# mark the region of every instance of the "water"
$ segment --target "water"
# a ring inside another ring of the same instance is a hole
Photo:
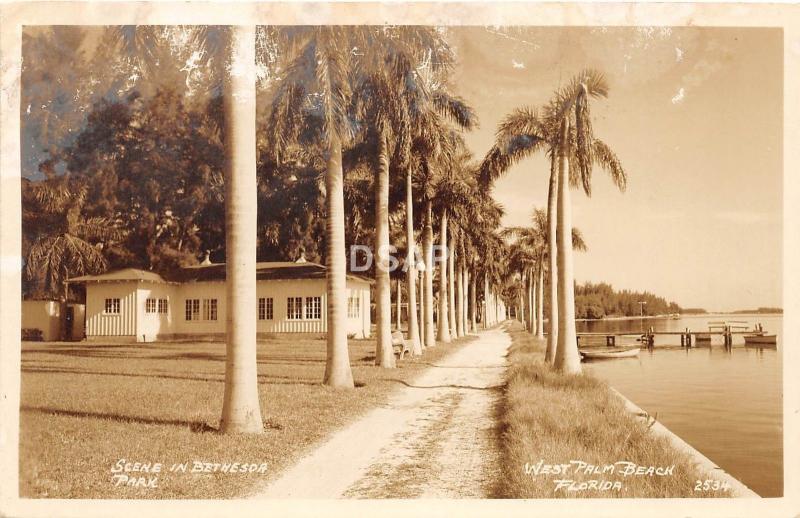
[[[725,470],[763,497],[778,497],[783,495],[782,370],[781,351],[782,317],[770,315],[705,315],[674,320],[653,319],[618,321],[578,322],[578,332],[635,331],[652,326],[657,331],[680,331],[687,327],[694,331],[705,331],[710,320],[743,320],[752,328],[755,323],[762,322],[765,332],[779,335],[777,348],[746,348],[742,336],[734,336],[734,345],[729,352],[723,346],[721,337],[712,337],[712,344],[688,350],[680,348],[680,336],[656,337],[655,347],[651,352],[643,348],[638,358],[585,362],[586,370],[601,378],[652,415],[658,414],[658,420]]]

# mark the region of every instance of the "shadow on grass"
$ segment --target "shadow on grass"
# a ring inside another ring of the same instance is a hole
[[[500,457],[497,461],[500,465],[499,476],[493,478],[487,488],[487,497],[495,499],[510,498],[506,489],[505,480],[503,476],[503,470],[509,465],[506,461],[506,451],[503,446],[505,436],[509,428],[505,418],[507,410],[507,382],[500,387],[501,396],[496,398],[492,406],[491,412],[493,424],[489,433],[496,451],[500,452]]]
[[[23,367],[21,372],[38,373],[45,373],[68,374],[108,376],[153,378],[160,379],[224,383],[224,375],[220,373],[219,377],[204,377],[192,375],[183,376],[160,374],[124,373],[116,372],[84,370],[80,369],[50,368]],[[312,386],[321,385],[321,382],[308,380],[298,379],[294,377],[259,374],[258,376],[260,384],[304,385]],[[284,380],[294,380],[292,381],[282,381]]]
[[[131,423],[153,425],[160,425],[182,427],[187,427],[192,433],[218,433],[220,428],[209,425],[206,421],[171,420],[169,419],[147,418],[135,416],[128,416],[106,413],[82,411],[76,411],[41,407],[25,406],[21,406],[19,411],[26,412],[33,412],[45,414],[79,418],[108,420],[126,423]],[[263,425],[265,429],[280,430],[284,430],[284,425],[273,419],[268,417],[263,419]]]
[[[199,433],[208,432],[216,432],[219,430],[202,421],[172,420],[168,419],[148,418],[97,412],[77,411],[59,409],[43,407],[25,406],[20,406],[20,412],[31,412],[69,417],[110,420],[125,423],[132,423],[154,425],[163,425],[185,427],[189,428],[193,432]]]

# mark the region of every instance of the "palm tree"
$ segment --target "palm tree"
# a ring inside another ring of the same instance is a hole
[[[235,433],[258,433],[264,431],[259,401],[257,374],[256,315],[254,305],[256,298],[256,224],[257,200],[255,115],[256,109],[255,26],[236,26],[231,29],[231,46],[230,71],[226,79],[223,92],[223,105],[225,124],[225,147],[226,279],[226,375],[220,431]]]
[[[346,325],[346,271],[343,188],[342,146],[354,133],[347,111],[352,99],[352,73],[355,66],[353,48],[364,48],[365,30],[332,26],[294,27],[281,32],[283,47],[288,50],[283,76],[279,78],[268,125],[276,157],[280,157],[282,149],[291,144],[297,143],[303,126],[308,123],[318,124],[316,138],[321,142],[325,161],[326,225],[327,359],[323,383],[337,388],[353,388],[354,384],[349,359]]]
[[[213,67],[199,67],[209,70],[210,80],[205,81],[210,91],[222,81],[226,163],[225,178],[226,280],[227,319],[226,324],[226,372],[220,430],[229,433],[259,433],[263,430],[257,386],[255,286],[256,232],[254,215],[257,211],[256,185],[255,88],[256,84],[255,63],[256,36],[254,27],[214,28],[208,26],[192,28],[175,28],[156,26],[121,26],[110,29],[105,36],[133,60],[134,73],[162,81],[178,68],[173,55],[175,47],[170,40],[176,34],[188,35],[189,45],[179,46],[199,48],[203,66],[215,59],[228,65],[227,73],[216,75]],[[164,63],[175,66],[171,68],[161,68]]]
[[[535,300],[533,296],[534,287],[533,282],[534,273],[540,265],[542,258],[540,251],[542,236],[538,234],[537,229],[533,227],[512,227],[504,230],[504,236],[514,235],[518,238],[510,248],[509,267],[519,272],[523,287],[522,301],[521,305],[523,318],[522,319],[526,329],[532,333],[535,332],[535,321],[534,314]]]
[[[607,97],[608,88],[605,78],[599,73],[589,70],[579,74],[565,87],[560,90],[548,108],[547,116],[553,127],[557,121],[559,126],[557,146],[558,154],[558,234],[557,238],[559,278],[558,286],[559,298],[559,335],[554,364],[556,368],[564,372],[578,373],[581,369],[576,336],[574,312],[574,280],[572,262],[572,236],[570,183],[581,183],[587,195],[591,195],[591,179],[592,167],[596,163],[604,167],[621,190],[625,189],[626,177],[619,160],[610,148],[593,136],[589,108],[589,97]],[[577,174],[570,176],[570,159],[576,163]]]
[[[69,297],[67,278],[106,271],[108,264],[102,250],[124,237],[113,222],[101,217],[86,217],[83,213],[88,191],[86,185],[72,183],[68,177],[55,177],[37,184],[24,183],[23,199],[29,198],[32,207],[25,211],[34,221],[26,222],[26,227],[34,227],[40,230],[25,256],[25,275],[32,280],[41,280],[45,293],[59,299],[61,304],[60,334],[64,337],[66,308]]]
[[[421,336],[417,314],[417,300],[416,279],[417,275],[416,246],[414,234],[413,201],[412,169],[408,168],[406,176],[406,240],[407,244],[406,269],[408,296],[409,330],[409,336],[412,343],[412,355],[422,355],[422,348]]]
[[[449,240],[447,260],[448,276],[447,290],[449,315],[448,320],[450,328],[450,334],[452,338],[456,338],[460,337],[457,326],[456,313],[457,305],[455,289],[455,264],[457,229],[456,225],[451,225]]]
[[[512,164],[533,153],[546,147],[551,166],[548,195],[549,249],[551,285],[550,308],[550,333],[548,337],[548,361],[552,358],[560,370],[575,372],[580,370],[574,322],[574,303],[571,246],[565,238],[571,225],[571,214],[568,206],[565,211],[560,206],[565,199],[569,203],[569,186],[581,183],[588,196],[590,192],[591,165],[596,164],[606,169],[621,191],[625,188],[626,176],[617,157],[605,143],[593,137],[589,118],[588,97],[606,97],[608,88],[602,75],[590,70],[578,75],[565,87],[558,91],[541,118],[535,110],[527,108],[518,109],[507,117],[498,129],[497,141],[484,160],[481,170],[483,182],[489,182],[507,170]],[[577,171],[570,175],[569,164],[571,159],[578,164]],[[562,330],[569,335],[563,338],[559,336]],[[571,268],[562,274],[560,267]]]
[[[547,146],[551,164],[548,191],[548,245],[549,269],[551,276],[549,314],[550,331],[547,344],[546,361],[551,362],[557,346],[558,320],[557,273],[557,233],[556,229],[557,219],[557,182],[558,178],[555,159],[553,130],[540,118],[537,111],[526,106],[515,110],[502,121],[497,131],[495,144],[487,154],[481,166],[481,179],[485,185],[490,183],[500,175],[504,173],[515,163]]]
[[[452,340],[450,331],[448,303],[448,286],[447,282],[448,276],[447,271],[449,262],[448,257],[451,252],[448,247],[448,214],[446,210],[442,210],[440,220],[440,246],[442,257],[440,264],[439,289],[439,296],[438,329],[437,340],[444,343],[450,343]]]

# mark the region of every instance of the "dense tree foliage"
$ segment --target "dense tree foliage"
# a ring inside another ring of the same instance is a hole
[[[626,290],[617,291],[608,283],[594,283],[588,282],[582,285],[576,285],[575,292],[576,318],[593,319],[614,316],[638,316],[642,314],[646,316],[681,313],[682,309],[675,302],[669,302],[663,298],[648,292],[641,292]],[[646,302],[640,307],[639,301]]]

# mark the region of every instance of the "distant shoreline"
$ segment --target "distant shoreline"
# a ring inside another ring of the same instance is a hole
[[[723,316],[727,317],[766,316],[783,316],[783,313],[760,313],[756,312],[750,313],[736,313],[714,312],[708,312],[710,313],[678,315],[681,318],[691,318],[714,317],[719,317]],[[577,322],[617,321],[638,320],[671,319],[672,317],[668,315],[645,315],[643,316],[623,316],[605,317],[598,319],[576,319]]]

